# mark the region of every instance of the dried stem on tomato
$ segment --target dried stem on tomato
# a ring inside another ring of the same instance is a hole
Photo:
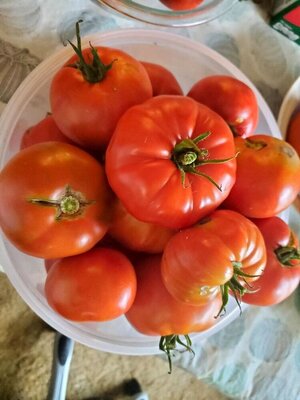
[[[175,163],[181,174],[181,178],[183,186],[185,183],[185,177],[186,173],[190,173],[201,176],[207,179],[221,191],[222,191],[222,187],[212,178],[207,174],[198,170],[197,168],[203,165],[212,164],[218,164],[227,162],[235,158],[237,154],[231,157],[224,159],[209,159],[209,153],[207,149],[198,147],[197,143],[206,139],[206,138],[212,133],[208,131],[200,135],[193,139],[185,139],[175,145],[171,159]]]
[[[51,199],[31,198],[27,201],[36,205],[48,207],[56,207],[56,214],[55,219],[58,220],[65,219],[69,219],[82,214],[85,207],[95,202],[92,200],[86,200],[83,195],[79,192],[74,191],[70,186],[67,186],[64,192],[60,198],[56,200]]]
[[[191,346],[192,346],[192,342],[189,336],[190,335],[183,335],[185,339],[186,343],[185,343],[181,340],[179,335],[173,334],[172,335],[162,336],[159,343],[159,349],[163,351],[167,356],[168,357],[169,369],[168,373],[171,374],[172,370],[172,352],[177,349],[177,344],[179,344],[194,355],[195,354]]]
[[[89,42],[92,56],[92,61],[90,63],[85,60],[82,52],[81,41],[79,24],[84,21],[80,20],[76,22],[76,30],[77,46],[70,41],[68,41],[77,55],[79,60],[75,63],[68,66],[79,69],[87,82],[94,83],[101,82],[105,77],[107,73],[111,68],[115,60],[108,64],[107,65],[102,62],[98,53],[96,49]]]

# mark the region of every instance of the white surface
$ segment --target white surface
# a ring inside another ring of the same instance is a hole
[[[160,63],[172,71],[186,92],[199,78],[212,74],[228,74],[242,80],[252,88],[256,94],[260,110],[260,117],[257,132],[269,132],[276,137],[280,137],[280,132],[271,111],[262,97],[253,85],[238,68],[217,53],[202,45],[184,37],[160,31],[131,29],[123,30],[87,37],[84,42],[91,41],[93,45],[104,45],[121,48],[139,59]],[[5,238],[0,239],[0,262],[3,266],[10,280],[21,296],[36,313],[50,325],[62,333],[84,344],[97,349],[116,353],[137,355],[158,353],[158,338],[138,334],[128,323],[124,317],[105,323],[72,323],[63,319],[50,309],[43,294],[43,284],[45,277],[45,271],[41,261],[19,252]],[[48,94],[49,84],[52,76],[59,67],[73,52],[68,48],[60,51],[44,61],[23,81],[9,102],[2,115],[0,121],[3,141],[1,145],[1,168],[18,149],[20,140],[25,129],[42,118],[49,109]],[[202,333],[191,335],[194,343],[199,339],[208,337],[225,326],[239,315],[239,310],[234,301],[230,300],[226,316],[220,319],[216,326]],[[184,64],[178,63],[178,59],[185,60]]]

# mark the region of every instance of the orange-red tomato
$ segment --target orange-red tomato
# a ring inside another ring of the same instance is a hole
[[[161,253],[169,239],[175,232],[174,230],[162,226],[141,221],[138,220],[128,212],[119,200],[117,198],[112,205],[112,218],[109,230],[110,235],[124,246],[134,251],[152,253]]]
[[[200,306],[192,306],[176,300],[166,289],[162,281],[160,268],[161,260],[161,256],[157,255],[151,255],[153,256],[143,257],[136,263],[135,267],[137,278],[137,291],[135,299],[132,306],[126,314],[128,321],[140,332],[147,335],[169,336],[173,334],[182,335],[205,330],[217,323],[215,317],[221,305],[221,300],[219,295],[204,304]]]
[[[110,193],[102,165],[89,154],[75,146],[60,142],[47,142],[36,144],[20,151],[7,163],[0,173],[0,225],[7,238],[20,250],[33,256],[44,258],[59,258],[81,253],[91,249],[107,232],[109,221],[109,209]]]
[[[300,157],[300,111],[297,111],[292,117],[290,121],[287,129],[286,140],[294,147]]]
[[[74,144],[71,140],[64,135],[57,126],[54,120],[52,115],[48,115],[36,124],[27,129],[22,137],[20,145],[20,149],[23,149],[37,143],[49,141],[56,141]]]
[[[194,84],[188,93],[188,95],[201,103],[206,105],[220,115],[229,125],[234,135],[244,137],[253,135],[258,122],[259,110],[257,100],[255,95],[251,88],[240,80],[230,76],[217,75],[213,75],[203,78]]]
[[[136,292],[136,277],[134,269],[129,260],[121,253],[115,250],[106,248],[96,248],[84,253],[71,257],[67,257],[57,261],[53,264],[48,272],[45,284],[45,295],[50,306],[61,315],[66,318],[75,321],[107,321],[118,317],[124,314],[130,307],[134,299]]]
[[[262,233],[266,244],[267,254],[267,262],[262,276],[257,280],[251,284],[253,292],[243,296],[242,301],[251,304],[261,306],[267,306],[280,303],[288,297],[298,287],[300,278],[300,251],[297,237],[287,224],[283,220],[276,216],[264,219],[254,219],[253,221],[258,227]]]
[[[241,214],[228,210],[217,210],[197,224],[190,228],[184,229],[172,236],[164,249],[162,261],[162,278],[167,289],[177,300],[193,305],[201,304],[219,293],[220,286],[224,294],[223,309],[228,299],[225,298],[229,292],[235,290],[237,294],[242,294],[244,290],[244,274],[252,276],[245,278],[248,283],[258,278],[266,265],[266,251],[263,237],[256,225]]]
[[[267,135],[255,135],[245,139],[238,137],[235,138],[236,149],[238,153],[237,160],[237,168],[236,181],[229,195],[224,203],[224,207],[233,209],[251,218],[267,218],[276,215],[288,207],[295,199],[300,189],[300,160],[298,154],[290,144],[283,140]]]
[[[161,4],[162,3],[169,8],[176,11],[185,10],[190,10],[195,8],[200,5],[203,1],[204,0],[160,0]]]
[[[61,131],[74,142],[88,149],[96,150],[103,149],[107,146],[117,123],[122,114],[130,107],[143,102],[152,96],[152,86],[146,70],[140,62],[122,50],[106,47],[92,47],[79,50],[81,46],[79,32],[77,36],[78,42],[77,51],[81,56],[75,55],[69,59],[53,78],[50,89],[50,102],[54,120]]]
[[[152,86],[153,92],[153,96],[168,94],[171,95],[183,95],[182,89],[179,83],[173,73],[166,68],[158,64],[149,62],[141,61],[147,72],[149,76]]]

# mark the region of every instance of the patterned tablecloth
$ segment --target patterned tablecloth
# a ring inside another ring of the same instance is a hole
[[[175,362],[213,385],[230,398],[258,400],[300,400],[300,289],[296,293],[280,305],[266,308],[250,308],[239,318],[220,332],[195,345],[195,357],[191,359],[190,354],[181,353]],[[38,63],[64,44],[65,40],[74,38],[74,24],[80,17],[85,21],[81,28],[83,34],[129,27],[152,27],[102,11],[89,0],[0,0],[0,112],[23,79]],[[253,81],[268,103],[275,116],[277,116],[283,97],[291,85],[300,74],[300,47],[291,42],[268,26],[268,14],[265,5],[257,5],[250,1],[243,1],[237,3],[229,12],[217,20],[207,24],[190,28],[160,28],[190,37],[216,50],[238,67]],[[292,208],[290,225],[299,232],[298,211]]]

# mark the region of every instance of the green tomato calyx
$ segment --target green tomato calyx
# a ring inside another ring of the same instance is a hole
[[[254,289],[249,283],[246,278],[257,278],[261,275],[246,274],[241,268],[243,263],[236,261],[232,262],[233,266],[233,275],[230,280],[229,280],[224,284],[220,286],[221,293],[222,299],[222,305],[218,313],[215,317],[223,316],[226,312],[226,307],[228,303],[229,299],[229,291],[231,291],[240,310],[240,313],[242,313],[241,302],[242,296],[246,293],[254,293],[259,289]],[[240,282],[242,280],[243,284]]]
[[[182,184],[185,185],[185,181],[186,173],[189,173],[204,177],[209,180],[212,184],[218,188],[218,190],[222,191],[222,187],[212,178],[207,174],[200,170],[201,166],[209,164],[216,164],[225,163],[231,160],[237,156],[235,155],[231,157],[223,159],[209,159],[209,152],[207,149],[198,147],[198,143],[206,139],[212,133],[208,131],[200,135],[193,139],[184,139],[180,142],[175,145],[171,158],[179,170],[181,175]]]
[[[191,346],[192,346],[192,342],[188,334],[184,335],[185,341],[184,343],[180,338],[179,335],[173,334],[170,335],[162,336],[159,343],[159,349],[163,351],[167,356],[169,364],[169,369],[168,373],[171,374],[172,372],[172,352],[176,350],[178,344],[182,346],[188,351],[192,353],[193,355],[195,354]]]
[[[101,60],[97,50],[93,47],[91,43],[89,43],[92,57],[92,62],[87,62],[84,57],[82,52],[80,32],[79,24],[84,21],[80,20],[76,22],[76,30],[77,46],[70,41],[68,41],[77,55],[79,60],[75,63],[70,65],[69,66],[80,70],[85,80],[90,83],[94,83],[101,82],[105,77],[107,73],[111,68],[113,64],[114,60],[110,63],[106,65]]]

